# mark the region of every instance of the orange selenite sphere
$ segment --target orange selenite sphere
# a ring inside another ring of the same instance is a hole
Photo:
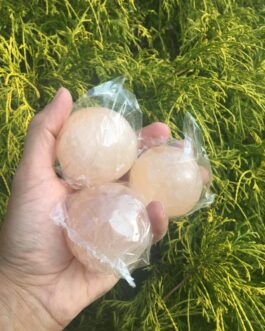
[[[96,187],[86,188],[76,192],[67,199],[66,208],[67,215],[66,220],[66,236],[69,247],[75,257],[90,270],[96,272],[115,274],[126,278],[126,273],[130,270],[139,265],[148,263],[149,253],[152,240],[152,234],[149,219],[144,205],[127,186],[117,183],[108,183]]]
[[[184,215],[192,210],[200,198],[203,188],[204,182],[206,175],[202,171],[202,169],[193,158],[192,156],[185,155],[183,148],[167,145],[161,145],[149,149],[140,156],[136,161],[130,172],[130,183],[131,187],[145,203],[146,205],[152,201],[159,201],[163,204],[166,213],[168,217],[175,217]]]
[[[68,118],[59,135],[56,146],[56,155],[61,167],[63,176],[68,179],[70,183],[84,185],[92,185],[115,181],[124,175],[131,167],[137,156],[137,139],[136,134],[128,122],[121,114],[106,108],[94,107],[79,109]]]

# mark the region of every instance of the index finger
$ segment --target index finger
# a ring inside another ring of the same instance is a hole
[[[139,142],[139,148],[141,149],[145,147],[150,147],[154,145],[157,145],[159,141],[160,144],[164,142],[170,137],[171,133],[170,129],[166,124],[159,122],[155,122],[145,127],[141,130],[138,132]]]

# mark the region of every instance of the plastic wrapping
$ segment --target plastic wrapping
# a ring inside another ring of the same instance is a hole
[[[151,227],[145,207],[152,201],[159,201],[163,204],[165,211],[169,218],[185,216],[212,203],[214,196],[210,190],[212,176],[210,163],[204,148],[201,132],[193,117],[188,112],[185,116],[183,127],[184,140],[168,139],[146,139],[139,144],[140,135],[135,132],[142,127],[142,115],[137,101],[134,95],[123,88],[124,78],[119,78],[93,88],[76,102],[72,113],[62,129],[56,143],[56,154],[60,164],[63,177],[70,185],[80,190],[71,194],[54,208],[51,215],[54,222],[63,228],[68,245],[74,256],[92,272],[111,274],[126,279],[131,286],[136,286],[130,272],[134,269],[148,264],[152,237]],[[129,171],[128,181],[127,185],[117,182]]]
[[[62,176],[67,180],[70,185],[76,188],[84,186],[96,185],[114,181],[122,177],[131,167],[137,157],[137,139],[136,130],[140,129],[142,125],[142,114],[135,96],[123,87],[124,78],[118,78],[100,85],[89,90],[87,94],[78,99],[74,105],[72,113],[66,122],[59,135],[56,146],[56,155],[59,162]]]
[[[184,216],[209,205],[214,201],[214,195],[210,190],[210,184],[212,177],[211,167],[205,150],[203,146],[203,141],[200,129],[191,115],[187,113],[184,119],[183,130],[184,140],[178,140],[171,138],[167,140],[153,140],[147,141],[139,158],[137,159],[130,172],[130,183],[131,187],[139,196],[144,201],[146,205],[152,201],[159,201],[163,204],[165,211],[169,218]]]
[[[106,274],[114,274],[119,278],[121,277],[127,280],[131,286],[136,286],[130,272],[137,267],[143,266],[149,264],[149,254],[152,241],[152,236],[148,216],[144,205],[127,186],[119,183],[109,183],[91,188],[85,188],[73,194],[69,195],[65,201],[57,205],[53,211],[51,216],[55,223],[64,228],[68,245],[74,256],[92,272],[96,272]]]
[[[136,131],[142,129],[142,113],[135,95],[126,89],[124,87],[125,77],[118,77],[114,79],[94,87],[88,91],[85,95],[79,98],[75,103],[73,108],[73,112],[77,111],[81,108],[88,107],[104,107],[112,110],[120,114],[128,121],[132,128]]]

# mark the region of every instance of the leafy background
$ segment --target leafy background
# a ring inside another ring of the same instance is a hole
[[[265,326],[265,227],[264,223],[265,191],[264,123],[265,117],[265,58],[264,54],[265,26],[265,0],[87,0],[0,0],[0,215],[2,220],[9,196],[12,177],[19,161],[28,124],[33,115],[51,99],[58,87],[62,85],[69,88],[75,98],[83,94],[89,87],[122,74],[128,78],[127,85],[136,94],[144,114],[145,123],[158,120],[167,123],[176,137],[180,134],[180,120],[186,111],[191,112],[202,129],[214,176],[213,189],[217,196],[212,208],[197,212],[192,216],[172,221],[167,236],[152,250],[152,263],[147,269],[134,272],[138,287],[132,290],[123,280],[107,295],[83,311],[66,330],[130,330],[137,331],[178,330],[183,331],[264,330]]]

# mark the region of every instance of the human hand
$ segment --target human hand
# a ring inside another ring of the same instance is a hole
[[[72,108],[72,99],[68,90],[61,88],[52,102],[32,119],[26,139],[24,153],[20,164],[14,177],[12,192],[8,207],[6,218],[0,233],[0,328],[4,330],[61,330],[85,307],[112,288],[118,280],[112,275],[100,275],[87,270],[71,253],[68,248],[62,230],[50,220],[49,214],[57,202],[65,198],[70,192],[69,188],[56,174],[54,168],[56,138]],[[155,241],[161,240],[167,229],[168,221],[159,202],[152,202],[147,208]],[[144,139],[149,138],[168,137],[170,133],[167,125],[156,123],[142,129],[142,135]]]

